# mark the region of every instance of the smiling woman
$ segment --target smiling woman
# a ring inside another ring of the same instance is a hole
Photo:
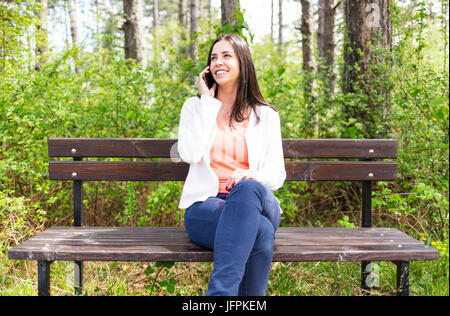
[[[187,208],[184,219],[187,235],[197,244],[214,250],[214,267],[206,295],[248,295],[257,296],[265,295],[272,260],[275,232],[279,226],[281,210],[278,201],[272,192],[282,186],[286,176],[281,140],[280,121],[277,110],[265,102],[261,95],[250,51],[244,40],[236,34],[224,34],[215,40],[209,52],[207,67],[200,73],[197,85],[201,96],[189,98],[182,107],[179,126],[178,149],[181,158],[190,165],[180,201],[179,208]]]

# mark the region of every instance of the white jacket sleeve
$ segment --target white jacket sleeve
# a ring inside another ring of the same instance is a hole
[[[279,113],[274,111],[270,117],[269,129],[266,134],[268,142],[267,151],[264,153],[262,166],[256,171],[257,181],[265,185],[270,190],[274,191],[282,187],[286,177],[283,149],[282,146],[282,142]]]
[[[213,97],[202,95],[201,98],[195,97],[189,98],[183,105],[180,116],[180,120],[178,134],[178,151],[181,159],[185,162],[191,164],[199,162],[207,149],[207,146],[216,125],[216,118],[221,106],[221,102]]]

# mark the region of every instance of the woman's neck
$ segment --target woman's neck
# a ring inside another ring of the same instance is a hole
[[[218,94],[217,96],[218,100],[222,102],[223,109],[230,113],[233,109],[236,100],[237,92],[237,88],[236,86],[234,87],[219,87]]]

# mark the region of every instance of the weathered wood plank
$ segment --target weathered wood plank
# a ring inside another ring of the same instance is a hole
[[[50,161],[49,166],[49,176],[51,180],[116,181],[185,181],[187,174],[190,165],[182,162],[145,162],[141,161],[137,162],[73,161]],[[285,165],[287,176],[286,181],[316,181],[361,180],[395,180],[397,177],[397,163],[393,162],[359,161],[299,161],[291,162],[287,161]]]
[[[118,157],[141,158],[173,158],[178,157],[178,152],[176,148],[177,143],[177,139],[157,139],[135,138],[48,138],[48,149],[50,157]],[[287,158],[353,158],[357,159],[378,158],[397,158],[397,140],[393,139],[282,139],[284,155]]]
[[[147,227],[60,227],[49,229],[33,237],[8,252],[9,259],[42,260],[115,261],[212,261],[212,251],[208,250],[196,245],[190,241],[182,227],[167,227],[163,228]],[[437,251],[430,247],[395,229],[361,228],[313,228],[281,227],[277,233],[274,254],[274,261],[342,261],[417,260],[433,260],[437,258]]]

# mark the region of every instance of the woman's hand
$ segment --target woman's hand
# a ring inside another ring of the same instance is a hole
[[[245,179],[252,179],[256,180],[256,174],[252,171],[248,169],[242,169],[238,168],[231,174],[229,178],[226,187],[227,191],[231,191],[232,187],[237,184],[240,180]]]
[[[205,75],[210,72],[209,67],[208,65],[200,74],[199,76],[197,85],[200,95],[207,95],[213,97],[215,96],[215,90],[217,86],[217,85],[215,82],[211,89],[209,89],[206,82],[204,78]]]

